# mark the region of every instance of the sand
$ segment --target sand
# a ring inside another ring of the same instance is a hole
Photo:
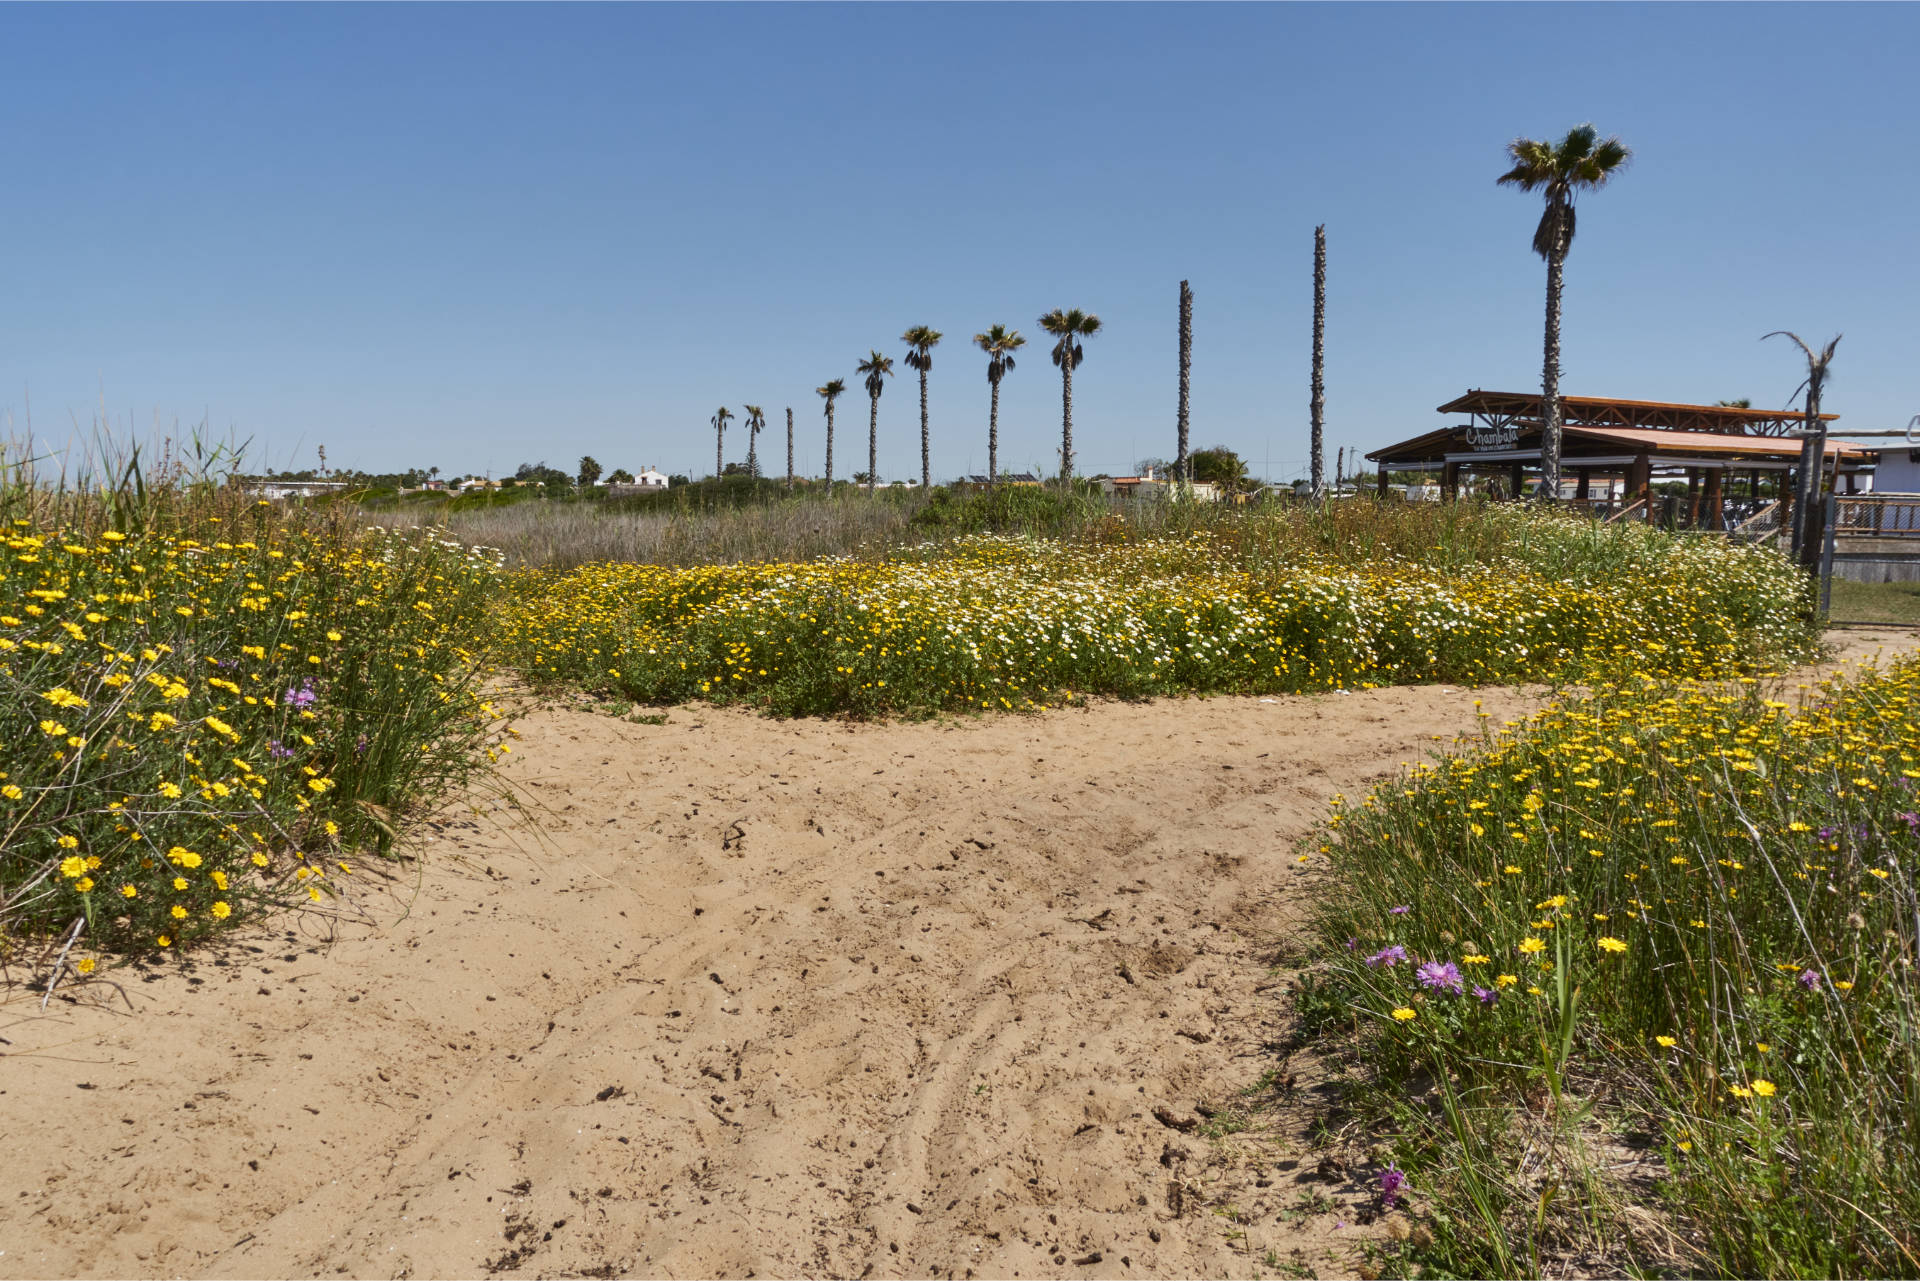
[[[43,1015],[36,994],[13,988],[0,1005],[0,1276],[1273,1276],[1281,1266],[1350,1275],[1374,1222],[1371,1167],[1325,1165],[1306,1138],[1331,1082],[1290,1036],[1285,985],[1303,955],[1302,912],[1327,881],[1294,851],[1338,791],[1351,796],[1480,725],[1477,698],[1496,724],[1538,706],[1541,691],[1422,687],[1279,699],[1167,700],[957,722],[855,725],[676,707],[656,726],[573,706],[535,712],[508,772],[530,822],[483,795],[446,810],[415,844],[419,861],[358,870],[348,916],[285,916],[175,965],[115,971],[135,1009],[98,983],[57,995]],[[1850,633],[1841,645],[1865,653],[1894,633]],[[1222,1135],[1254,1103],[1251,1129]]]

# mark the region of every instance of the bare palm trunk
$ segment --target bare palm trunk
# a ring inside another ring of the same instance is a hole
[[[924,367],[919,370],[922,461],[922,476],[923,490],[930,489],[930,448],[928,406],[928,372]]]
[[[830,498],[833,473],[834,417],[834,406],[830,400],[826,406],[826,421],[827,425],[825,459],[825,485],[826,493]]]
[[[1317,502],[1325,497],[1324,454],[1324,350],[1326,251],[1324,224],[1315,230],[1314,285],[1314,304],[1311,361],[1310,402],[1310,497]]]
[[[1180,283],[1179,326],[1178,393],[1176,475],[1182,484],[1190,482],[1190,383],[1192,340],[1192,310],[1193,296],[1188,282],[1184,280]]]
[[[789,406],[786,410],[787,433],[786,438],[786,487],[789,492],[794,488],[794,435],[793,412]]]
[[[1814,558],[1806,544],[1812,528],[1812,507],[1819,500],[1824,468],[1825,425],[1820,416],[1821,391],[1816,381],[1810,378],[1806,402],[1806,418],[1800,468],[1797,480],[1790,538],[1790,547],[1795,557],[1805,563],[1812,563]]]
[[[990,401],[989,450],[989,489],[997,487],[997,419],[999,388],[999,376],[990,378],[991,395]]]
[[[1070,487],[1072,472],[1072,394],[1071,390],[1072,372],[1072,354],[1070,346],[1061,362],[1063,378],[1063,441],[1061,453],[1061,482],[1063,490]]]
[[[757,440],[758,428],[751,428],[750,433],[749,453],[747,460],[747,469],[750,477],[757,480],[760,474],[757,458]]]
[[[723,434],[724,428],[718,428],[716,432],[716,467],[715,476],[716,480],[721,477],[723,469]]]
[[[1562,409],[1559,391],[1561,334],[1561,313],[1565,244],[1563,240],[1548,257],[1547,303],[1543,360],[1543,422],[1541,466],[1543,499],[1551,501],[1558,499],[1561,450]]]
[[[878,395],[873,395],[870,400],[870,450],[867,488],[869,493],[873,493],[877,482],[877,417]]]

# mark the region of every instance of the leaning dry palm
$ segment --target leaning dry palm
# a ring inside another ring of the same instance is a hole
[[[1795,501],[1791,519],[1790,546],[1796,556],[1804,557],[1808,509],[1821,491],[1824,466],[1826,432],[1819,405],[1841,335],[1837,335],[1816,354],[1797,334],[1787,331],[1775,331],[1763,336],[1762,340],[1776,336],[1786,336],[1802,351],[1807,363],[1807,376],[1795,394],[1804,388],[1806,395],[1806,413],[1800,469],[1795,488]]]

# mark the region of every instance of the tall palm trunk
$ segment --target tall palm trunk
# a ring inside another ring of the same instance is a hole
[[[1547,302],[1543,362],[1543,424],[1541,465],[1543,498],[1551,502],[1558,499],[1562,435],[1562,407],[1559,393],[1563,272],[1566,249],[1566,237],[1561,234],[1547,260]]]
[[[1825,424],[1820,417],[1821,391],[1817,381],[1810,378],[1806,402],[1806,416],[1801,461],[1795,489],[1795,501],[1791,518],[1790,549],[1802,563],[1812,564],[1816,559],[1807,545],[1812,529],[1812,508],[1820,497],[1824,467]]]
[[[877,482],[877,410],[879,395],[873,395],[870,399],[870,442],[868,480],[867,488],[869,493],[873,493]]]
[[[1180,282],[1179,323],[1178,395],[1176,477],[1183,483],[1190,483],[1190,381],[1192,342],[1192,292],[1187,281]]]
[[[1310,496],[1317,501],[1325,497],[1324,457],[1324,337],[1325,315],[1326,251],[1324,224],[1315,230],[1314,287],[1314,307],[1311,360],[1310,415],[1311,459]]]
[[[919,371],[922,462],[922,476],[923,490],[930,489],[930,449],[928,403],[928,370],[922,366]]]
[[[1000,376],[996,373],[990,379],[989,469],[989,489],[997,488],[997,418]]]
[[[786,410],[786,487],[789,492],[794,488],[794,426],[792,410],[789,406]]]
[[[830,498],[833,475],[834,415],[834,407],[832,401],[827,401],[825,413],[827,425],[825,459],[825,492]]]
[[[747,470],[750,477],[757,480],[760,474],[757,456],[757,437],[759,428],[749,428],[749,451],[747,461]]]
[[[1070,488],[1072,473],[1072,395],[1071,388],[1072,354],[1070,348],[1060,364],[1063,377],[1063,429],[1061,457],[1061,484],[1063,489]]]
[[[722,476],[723,468],[723,437],[724,427],[716,429],[716,467],[715,476],[716,480]]]

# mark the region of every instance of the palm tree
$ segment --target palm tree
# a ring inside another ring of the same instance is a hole
[[[1058,338],[1052,352],[1052,360],[1063,372],[1063,441],[1061,453],[1061,476],[1063,487],[1070,484],[1072,473],[1072,372],[1084,360],[1084,348],[1076,339],[1095,334],[1102,324],[1097,316],[1077,309],[1066,310],[1056,309],[1038,319],[1041,327]]]
[[[856,366],[856,372],[866,375],[864,384],[870,395],[870,455],[867,473],[867,486],[869,493],[873,492],[877,477],[877,407],[884,388],[884,378],[892,374],[893,360],[875,350],[870,350],[870,357]]]
[[[1802,386],[1807,394],[1800,473],[1796,481],[1790,538],[1790,547],[1794,555],[1805,559],[1808,553],[1804,545],[1809,529],[1809,508],[1821,491],[1826,429],[1820,414],[1821,399],[1840,336],[1836,336],[1817,354],[1796,334],[1789,331],[1775,331],[1762,337],[1786,336],[1801,349],[1807,363],[1807,376]]]
[[[1183,280],[1180,284],[1179,301],[1179,340],[1176,474],[1184,484],[1189,482],[1190,377],[1192,342],[1192,292],[1187,281]]]
[[[760,406],[747,405],[742,407],[745,415],[745,424],[749,431],[749,451],[747,461],[747,469],[749,476],[757,480],[760,474],[757,456],[757,436],[766,426],[765,414]]]
[[[719,479],[723,472],[723,458],[722,443],[726,424],[734,417],[730,410],[723,405],[710,420],[716,431],[716,465],[715,478]]]
[[[786,415],[787,437],[786,436],[787,450],[786,487],[789,492],[794,488],[794,435],[793,412],[791,407],[786,407]]]
[[[930,489],[930,452],[928,408],[927,375],[932,366],[931,350],[942,338],[942,333],[922,324],[908,329],[901,338],[911,349],[905,358],[906,364],[919,372],[923,489]]]
[[[997,417],[1000,382],[1006,372],[1013,370],[1016,364],[1013,353],[1023,346],[1026,340],[1018,332],[997,324],[987,331],[974,336],[973,342],[989,356],[987,374],[991,389],[989,433],[989,488],[997,486]]]
[[[824,408],[827,426],[825,464],[825,481],[826,493],[831,497],[834,426],[834,404],[838,397],[846,392],[845,380],[835,379],[816,389],[817,393],[825,400]]]
[[[1311,467],[1310,496],[1317,501],[1324,497],[1324,337],[1325,315],[1326,251],[1324,224],[1315,229],[1314,298],[1310,392],[1310,423]],[[1336,489],[1340,479],[1336,475]]]
[[[1562,408],[1559,397],[1562,270],[1575,233],[1574,194],[1579,190],[1599,190],[1630,160],[1632,152],[1615,136],[1600,142],[1596,129],[1588,123],[1570,130],[1561,143],[1520,138],[1507,145],[1514,167],[1496,182],[1519,187],[1522,191],[1544,190],[1545,208],[1533,238],[1533,249],[1548,265],[1543,377],[1542,494],[1557,498],[1561,447]]]

